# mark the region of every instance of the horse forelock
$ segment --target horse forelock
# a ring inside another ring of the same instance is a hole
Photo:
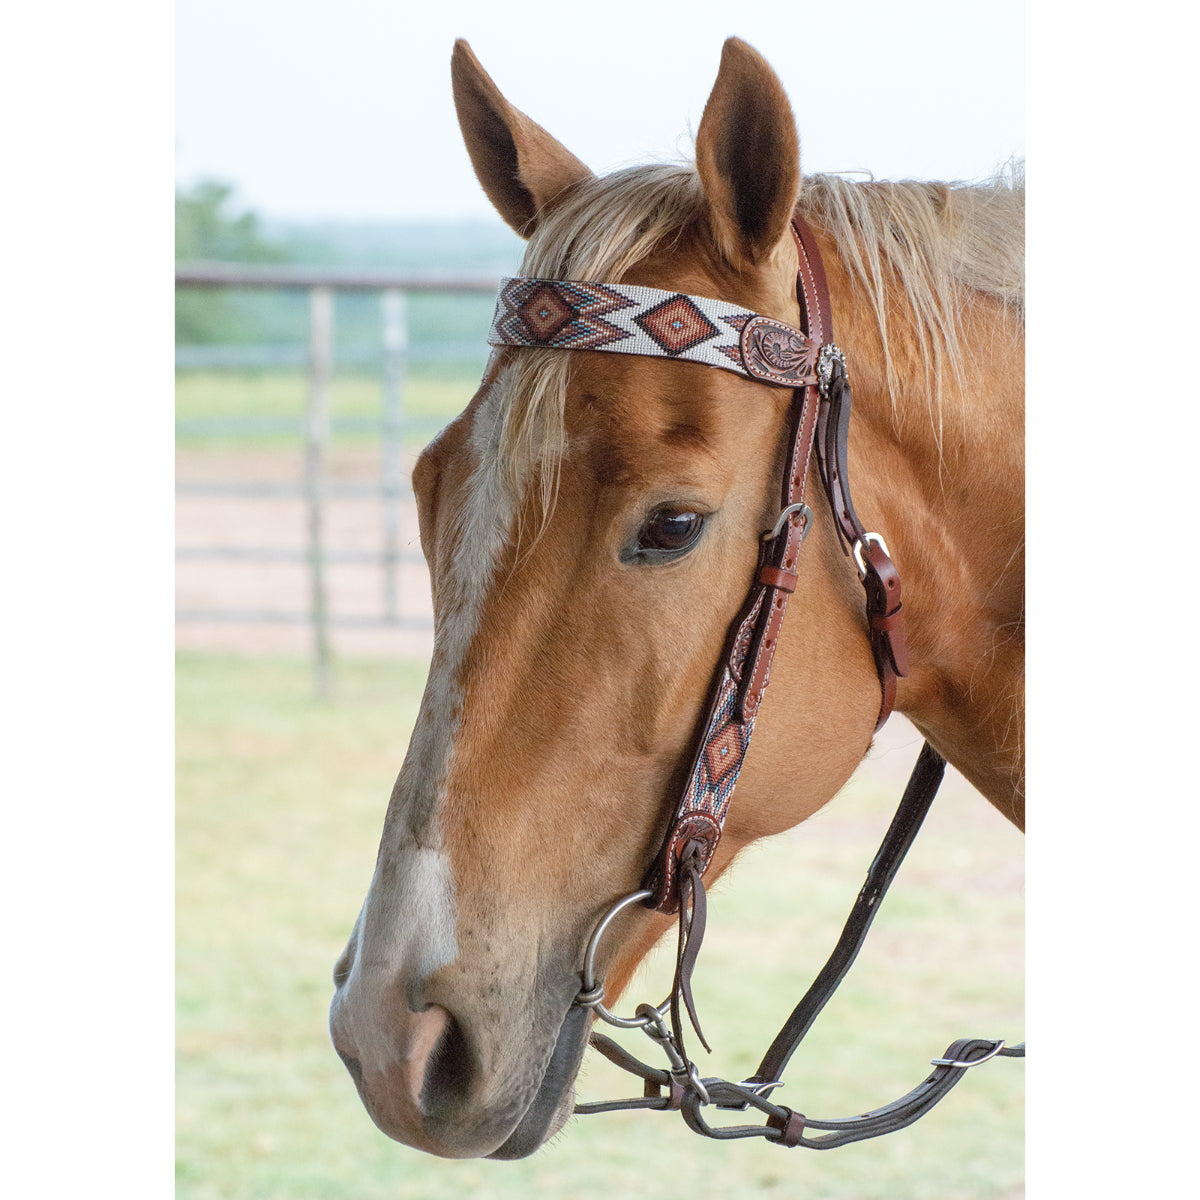
[[[481,606],[493,582],[497,563],[513,529],[520,489],[504,470],[500,447],[508,398],[513,389],[512,365],[501,369],[475,409],[467,445],[472,463],[468,482],[455,515],[445,597],[440,614],[447,627],[441,631],[452,647],[452,656],[458,661],[477,628]]]
[[[520,270],[525,277],[616,282],[658,247],[694,223],[704,211],[704,198],[698,177],[691,166],[662,164],[628,169],[582,183],[541,222],[529,243]],[[544,518],[553,506],[562,455],[566,450],[565,403],[572,356],[559,350],[528,348],[515,353],[502,409],[498,449],[511,485],[520,493],[532,480],[540,489]]]

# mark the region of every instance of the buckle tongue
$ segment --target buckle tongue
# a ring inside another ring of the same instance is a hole
[[[760,541],[766,542],[771,541],[778,537],[785,525],[794,514],[801,514],[801,546],[807,536],[812,523],[812,511],[806,503],[798,502],[786,506],[780,513],[772,529],[764,532],[760,536]]]

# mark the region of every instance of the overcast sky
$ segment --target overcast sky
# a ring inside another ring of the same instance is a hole
[[[782,77],[797,117],[805,170],[871,170],[878,178],[978,178],[1024,150],[1023,4],[1010,0],[980,5],[954,0],[848,0],[832,5],[790,0],[660,2],[604,0],[594,7],[469,0],[428,4],[380,0],[176,0],[177,166],[181,183],[208,176],[236,184],[241,201],[275,217],[373,219],[489,216],[492,211],[473,177],[458,131],[450,92],[449,59],[454,38],[465,37],[506,95],[598,172],[636,163],[690,157],[692,138],[716,74],[724,37],[738,35],[759,49]]]

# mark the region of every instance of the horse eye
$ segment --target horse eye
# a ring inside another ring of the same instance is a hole
[[[680,512],[668,509],[655,512],[646,522],[639,534],[638,549],[642,551],[678,553],[690,548],[698,538],[704,523],[704,517],[694,512]]]

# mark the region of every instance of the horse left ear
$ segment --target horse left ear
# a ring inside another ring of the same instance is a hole
[[[454,101],[468,153],[481,185],[501,216],[521,237],[529,238],[542,215],[573,185],[592,176],[591,171],[543,128],[509,103],[483,68],[465,40],[455,42],[451,66]]]
[[[735,268],[761,263],[784,237],[798,198],[800,186],[799,144],[793,113],[780,80],[760,54],[741,39],[729,38],[724,44],[718,76],[700,122],[696,144],[697,167],[710,208],[710,219],[718,250]]]

